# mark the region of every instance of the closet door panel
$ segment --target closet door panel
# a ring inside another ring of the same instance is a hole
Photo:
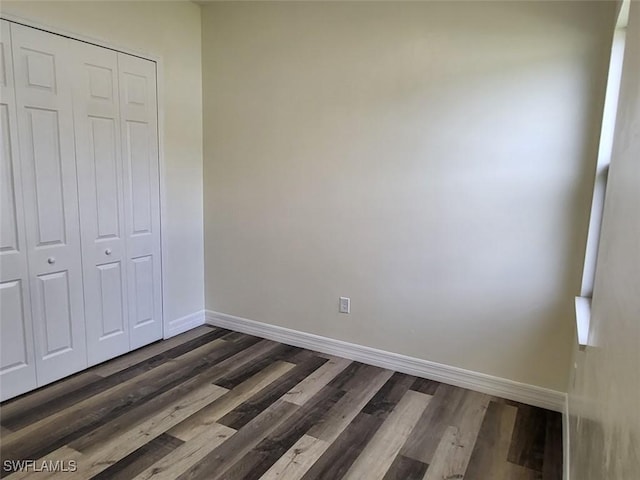
[[[2,140],[2,163],[0,173],[0,193],[1,197],[0,210],[0,252],[19,257],[18,211],[17,206],[16,191],[21,189],[16,189],[14,167],[15,160],[12,150],[12,135],[15,129],[15,106],[13,101],[3,98],[9,93],[3,88],[0,104],[0,116]],[[9,113],[11,108],[13,112]]]
[[[64,245],[66,241],[66,231],[64,205],[64,193],[62,159],[59,142],[59,136],[60,126],[58,112],[44,109],[27,107],[24,111],[27,118],[27,135],[28,157],[32,160],[36,214],[37,246],[47,246]]]
[[[127,294],[123,172],[121,152],[117,54],[111,50],[74,41],[74,114],[76,134],[76,148],[79,190],[85,301],[86,308],[88,357],[89,365],[93,365],[127,352],[130,348]]]
[[[0,30],[0,188],[0,401],[7,399],[35,388],[37,384],[34,351],[26,241],[22,199],[22,188],[17,131],[17,123],[10,28],[9,23],[1,19]]]
[[[85,368],[87,364],[78,213],[77,181],[76,174],[69,52],[71,40],[12,23],[11,28],[24,202],[24,209],[32,301],[38,385],[43,385]]]
[[[38,310],[42,312],[44,330],[42,355],[44,359],[50,358],[67,352],[73,348],[72,325],[73,318],[71,310],[69,276],[67,271],[60,271],[37,276],[36,304]]]
[[[126,122],[127,130],[127,144],[131,190],[132,233],[133,237],[132,246],[134,251],[139,250],[143,252],[149,249],[153,240],[152,198],[151,193],[153,189],[152,185],[153,155],[149,144],[150,132],[150,126],[146,123],[135,121]]]
[[[155,63],[125,54],[118,54],[121,123],[125,189],[128,297],[132,349],[162,338],[162,326],[159,177]]]
[[[26,309],[30,306],[25,302],[24,293],[27,285],[21,279],[0,282],[0,312],[2,319],[0,343],[1,369],[1,386],[0,390],[2,401],[36,387],[35,365],[33,356],[32,329],[29,321],[30,317]]]

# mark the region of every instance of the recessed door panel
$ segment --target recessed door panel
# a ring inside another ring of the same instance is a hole
[[[26,343],[31,341],[27,334],[27,329],[24,322],[25,315],[24,310],[23,288],[20,280],[13,280],[15,281],[0,282],[0,320],[2,323],[2,330],[3,334],[0,338],[0,356],[1,360],[0,365],[0,372],[3,374],[27,366],[30,362],[29,350]],[[5,334],[5,332],[10,332],[10,334]]]
[[[152,167],[149,163],[154,160],[149,151],[149,125],[143,122],[130,121],[126,123],[127,133],[127,163],[130,173],[130,178],[132,225],[132,233],[135,235],[151,233],[152,229],[152,179],[151,175]]]
[[[24,46],[23,53],[26,60],[27,86],[33,88],[40,88],[55,93],[56,88],[55,55],[49,52],[41,51]]]
[[[135,314],[133,327],[138,328],[154,321],[154,306],[153,302],[154,298],[153,265],[152,256],[146,256],[132,259],[135,283],[134,282]]]
[[[123,78],[125,83],[125,101],[128,106],[140,106],[144,107],[147,103],[148,95],[147,78],[143,75],[139,75],[128,71],[123,74]]]
[[[0,104],[0,114],[2,141],[2,160],[0,168],[0,252],[18,252],[18,233],[15,179],[12,157],[11,129],[16,126],[11,124],[9,117],[9,104]]]
[[[80,236],[74,132],[72,101],[71,40],[16,24],[10,24],[14,65],[15,93],[20,151],[25,224],[34,329],[38,385],[43,385],[78,371],[87,366]]]
[[[89,78],[89,94],[92,99],[100,101],[101,100],[109,102],[115,101],[113,94],[115,90],[114,85],[115,77],[115,73],[111,65],[107,66],[97,65],[90,63],[92,61],[85,58],[84,64]],[[84,48],[83,46],[79,46],[79,48],[83,48],[88,52],[89,48],[95,50],[89,54],[96,53],[95,47]]]
[[[31,300],[26,248],[23,198],[18,135],[10,27],[8,22],[0,19],[0,126],[1,130],[0,161],[0,402],[34,388],[37,384],[31,311]]]
[[[38,276],[38,285],[36,293],[36,303],[35,308],[38,312],[44,328],[39,333],[42,353],[44,359],[67,352],[73,349],[72,327],[72,317],[70,301],[70,289],[68,272],[63,271]]]
[[[119,199],[120,195],[119,180],[120,169],[117,164],[119,157],[116,141],[116,130],[115,119],[111,118],[88,117],[90,127],[88,140],[91,144],[89,161],[93,162],[95,193],[95,211],[97,223],[97,229],[96,240],[120,237],[120,219]]]
[[[123,288],[122,281],[123,275],[120,262],[115,262],[96,267],[100,295],[99,300],[99,309],[101,330],[99,340],[105,340],[116,335],[126,334],[126,322],[124,316]]]
[[[60,134],[57,111],[27,107],[23,110],[27,117],[28,136],[27,141],[27,160],[33,163],[30,169],[34,172],[35,180],[33,185],[35,194],[37,215],[36,224],[38,234],[37,245],[39,246],[65,243],[65,218],[63,194],[62,161],[59,142]]]
[[[7,72],[8,68],[6,64],[7,58],[5,55],[5,48],[9,47],[8,50],[10,53],[9,39],[5,42],[4,38],[0,43],[0,84],[3,88],[7,86]],[[3,29],[8,29],[8,24],[3,21],[2,26]]]

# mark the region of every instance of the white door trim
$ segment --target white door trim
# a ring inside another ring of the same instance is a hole
[[[161,280],[162,304],[161,313],[163,328],[163,338],[168,338],[169,328],[165,313],[167,309],[166,301],[168,297],[166,293],[165,268],[167,264],[166,232],[167,227],[166,208],[167,201],[166,188],[166,167],[164,149],[165,130],[164,101],[164,64],[162,56],[143,51],[132,49],[100,39],[68,31],[52,25],[45,24],[23,17],[1,12],[0,18],[15,23],[65,37],[141,58],[152,61],[156,64],[156,89],[158,141],[158,149],[160,196],[160,233],[161,255]]]

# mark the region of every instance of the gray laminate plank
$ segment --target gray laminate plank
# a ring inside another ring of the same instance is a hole
[[[544,455],[542,476],[543,480],[561,480],[563,476],[563,453],[562,430],[562,416],[559,412],[546,411],[546,433],[544,451]]]
[[[178,477],[177,480],[215,480],[223,477],[224,473],[227,469],[241,458],[267,436],[283,421],[290,416],[300,407],[285,401],[279,400],[270,406],[243,427],[227,440]]]
[[[136,476],[135,480],[163,479],[168,480],[173,480],[199,462],[207,455],[235,434],[235,430],[229,428],[221,424],[213,423],[208,428],[181,445],[157,462],[151,465],[145,470]]]
[[[417,423],[416,427],[412,432],[400,453],[403,455],[430,465],[433,461],[433,457],[443,435],[448,427],[455,423],[456,417],[469,391],[445,384],[441,384],[437,389],[429,405]]]
[[[92,480],[129,480],[173,451],[184,443],[172,436],[163,433],[151,440],[147,443],[98,474],[92,477]]]
[[[335,440],[330,443],[328,448],[301,478],[305,480],[317,480],[324,479],[340,480],[344,476],[383,422],[382,419],[363,413],[358,413],[355,417]]]
[[[487,479],[498,480],[512,480],[508,477],[511,473],[507,458],[509,450],[517,412],[517,408],[512,406],[491,401],[488,407],[482,424],[468,465],[465,474],[465,480],[483,480]]]
[[[508,457],[509,461],[515,464],[537,471],[542,472],[544,456],[547,418],[546,411],[542,409],[526,405],[520,404],[518,408],[511,444]]]
[[[445,431],[438,445],[424,480],[440,480],[444,478],[463,478],[466,470],[490,400],[489,396],[477,392],[467,391],[463,401],[450,425]]]
[[[264,410],[287,393],[291,388],[297,385],[324,364],[328,360],[316,356],[311,352],[306,351],[304,356],[298,358],[298,364],[279,379],[257,393],[249,399],[239,405],[219,420],[219,423],[226,425],[234,429],[239,430],[250,421],[257,416]]]
[[[276,381],[292,369],[295,365],[285,362],[277,362],[272,364],[207,406],[173,428],[170,433],[180,439],[188,441],[207,429],[210,424],[214,423],[218,423],[221,418]]]
[[[426,471],[427,471],[428,465],[421,462],[401,455],[397,455],[389,469],[382,480],[422,480]]]
[[[171,338],[145,346],[130,353],[99,365],[92,368],[91,372],[102,377],[106,377],[149,359],[170,349],[188,342],[201,336],[212,332],[211,327],[205,326],[200,326]]]
[[[330,443],[337,438],[389,379],[394,375],[392,371],[371,367],[367,371],[367,375],[362,374],[368,379],[364,386],[357,390],[348,391],[327,414],[324,418],[313,427],[308,433],[311,436],[326,441]],[[330,382],[328,385],[334,388],[337,388]],[[380,418],[374,415],[368,415],[371,417]]]
[[[382,425],[368,443],[344,477],[347,480],[382,480],[395,459],[410,433],[432,398],[432,396],[415,391],[408,390],[393,409]]]
[[[241,458],[224,473],[224,480],[257,480],[302,437],[304,433],[324,415],[335,404],[338,399],[344,395],[343,391],[327,386],[321,390],[289,417],[285,420],[272,432],[245,455]]]
[[[10,400],[5,402],[0,405],[1,416],[0,423],[5,427],[15,432],[8,424],[15,420],[27,415],[37,412],[51,400],[68,395],[70,393],[82,388],[95,382],[102,378],[90,370],[76,374]],[[43,418],[56,412],[46,414]]]
[[[298,384],[293,387],[284,395],[283,399],[287,401],[298,405],[302,405],[322,389],[348,366],[352,361],[344,359],[336,359],[332,358],[319,368],[308,376]]]

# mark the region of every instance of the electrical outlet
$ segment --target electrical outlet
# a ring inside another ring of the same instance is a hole
[[[350,312],[350,298],[346,297],[340,297],[339,300],[339,312],[349,314]]]

